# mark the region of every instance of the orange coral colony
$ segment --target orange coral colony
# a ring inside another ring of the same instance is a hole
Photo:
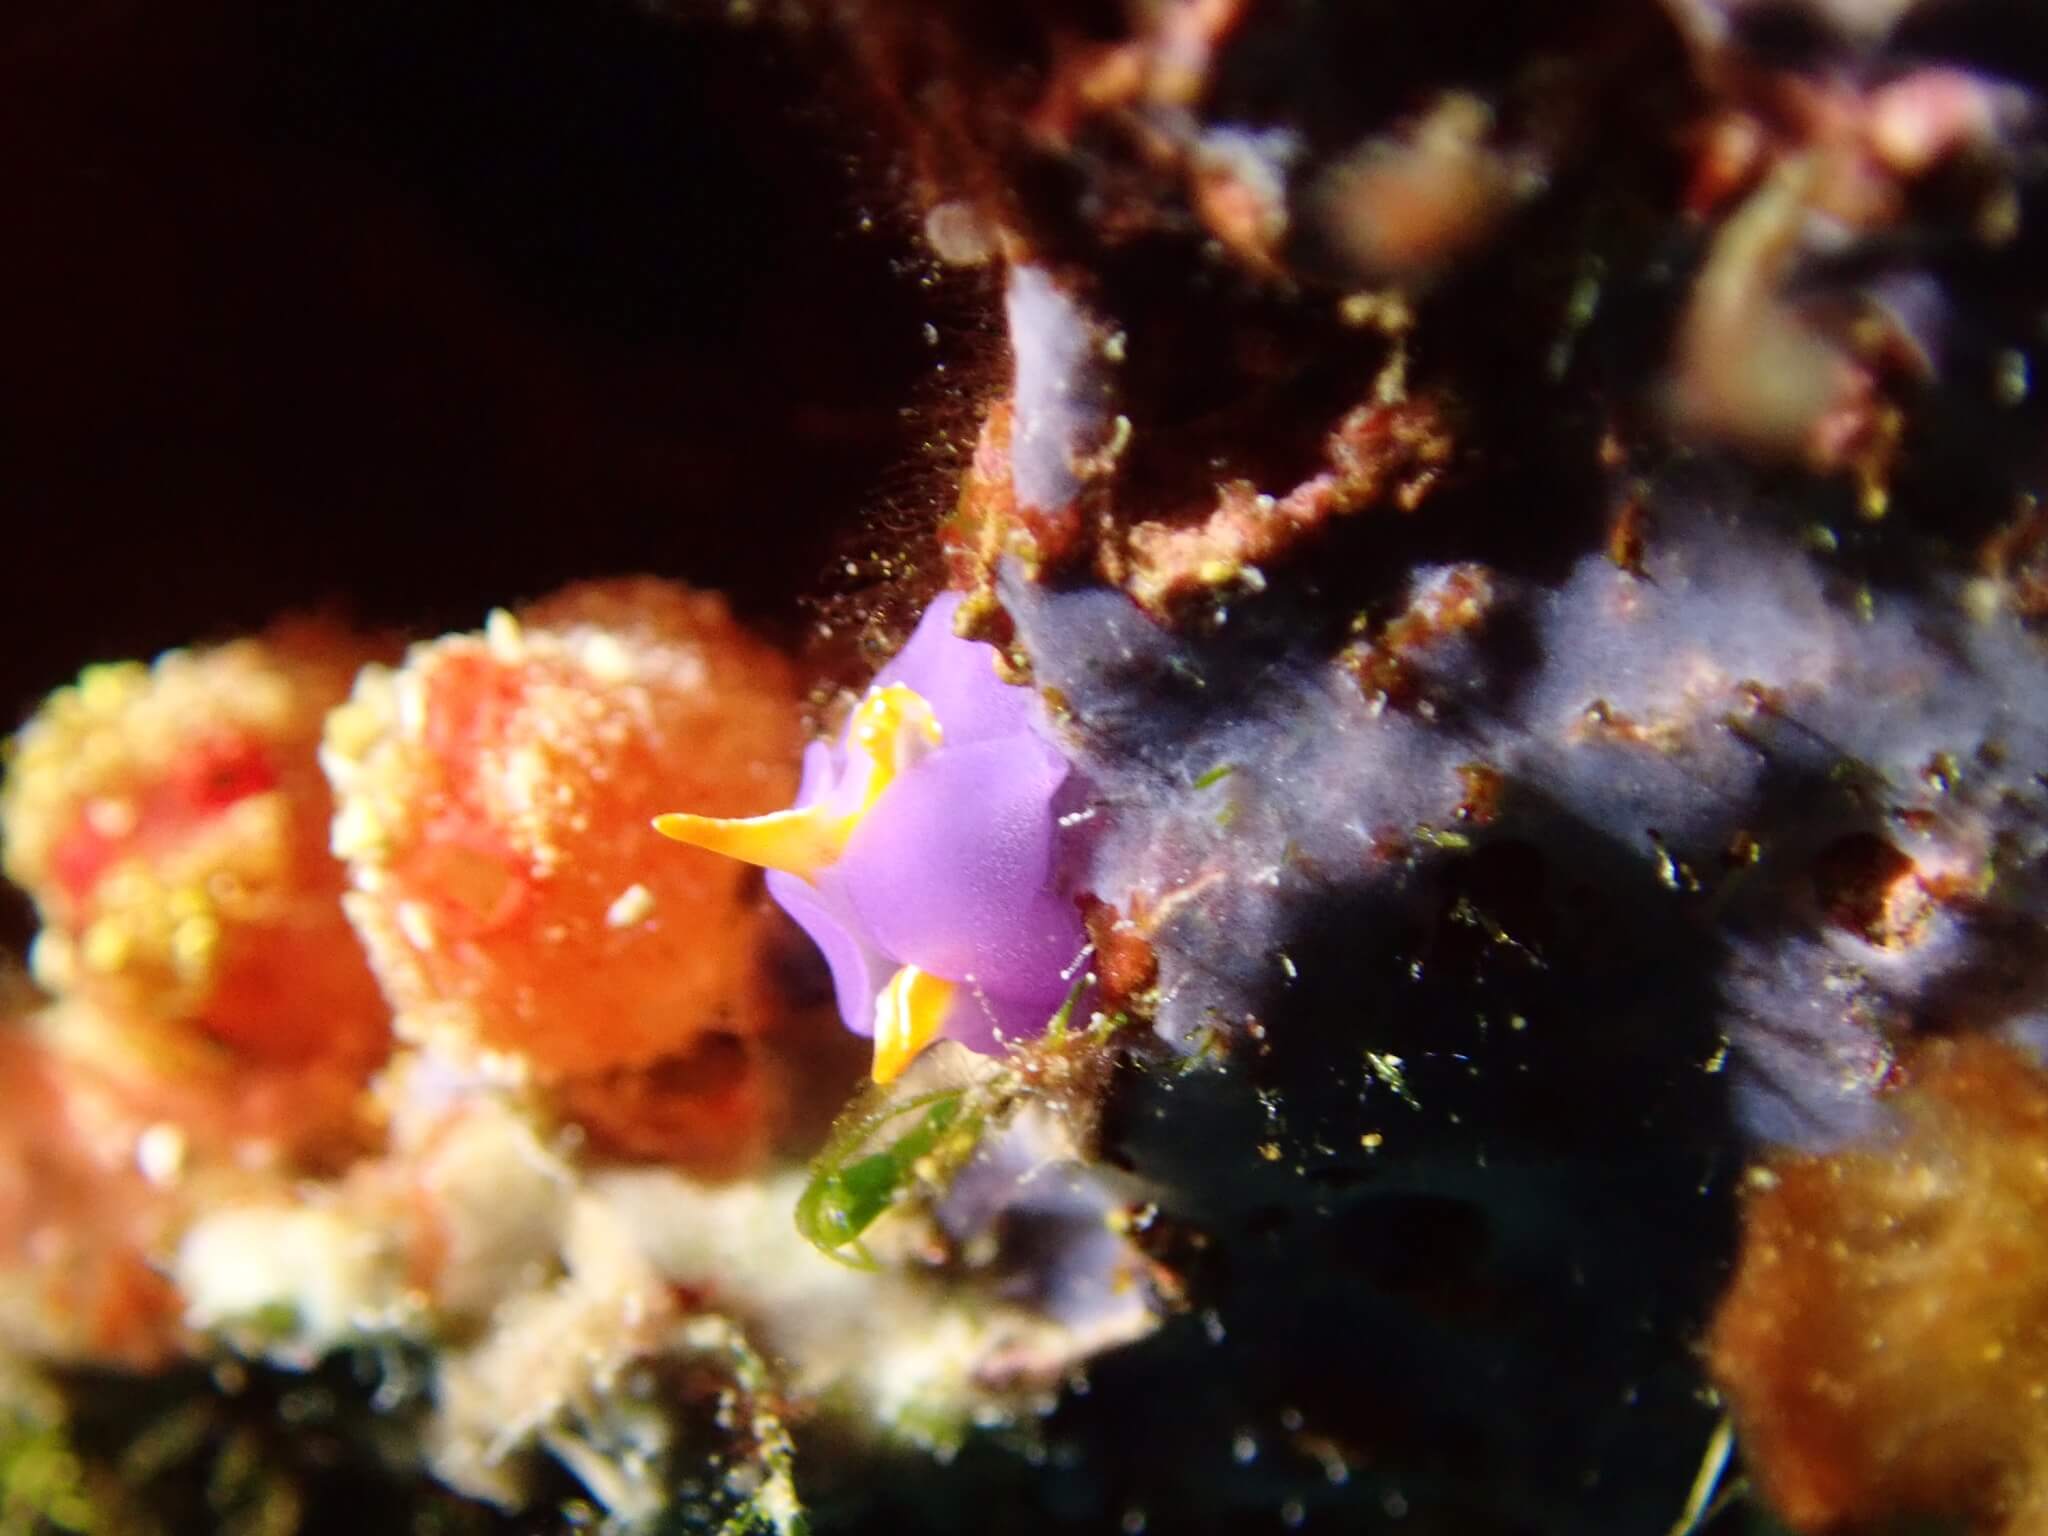
[[[738,628],[721,599],[650,579],[576,586],[518,616],[495,613],[484,631],[415,646],[400,670],[366,669],[350,703],[331,717],[323,759],[339,795],[334,848],[348,861],[354,890],[347,903],[407,1038],[479,1071],[530,1083],[604,1151],[724,1173],[753,1163],[773,1140],[785,1094],[766,1049],[783,1007],[762,956],[772,921],[753,872],[708,854],[653,849],[649,821],[680,802],[739,817],[786,805],[794,792],[799,738],[794,678],[781,655]]]
[[[323,718],[378,647],[335,626],[305,621],[212,649],[169,652],[153,666],[129,663],[88,668],[75,686],[57,691],[15,739],[0,808],[7,874],[34,897],[44,926],[32,952],[37,980],[99,1023],[67,1035],[114,1043],[91,1051],[118,1066],[176,1062],[185,1087],[233,1083],[229,1098],[274,1111],[268,1130],[288,1139],[318,1134],[349,1106],[388,1050],[388,1013],[340,908],[344,873],[327,848],[332,801],[316,760]],[[203,1112],[238,1114],[223,1100]]]
[[[1740,1263],[1708,1341],[1712,1372],[1730,1402],[1747,1461],[1774,1509],[1801,1532],[1877,1526],[1902,1515],[1960,1517],[1987,1532],[2048,1530],[2048,1190],[2048,1074],[2005,1045],[1978,1038],[1927,1043],[1911,1059],[1893,1136],[1826,1156],[1786,1160],[1759,1174],[1747,1203]]]

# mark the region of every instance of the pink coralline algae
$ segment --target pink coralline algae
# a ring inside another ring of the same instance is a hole
[[[1066,998],[1086,949],[1078,909],[1054,884],[1058,799],[1070,773],[1034,694],[999,678],[994,647],[954,636],[959,595],[947,593],[931,605],[901,653],[879,673],[837,742],[810,745],[795,808],[745,820],[666,815],[656,825],[670,837],[767,867],[769,892],[816,943],[831,967],[841,1014],[849,1030],[876,1039],[875,1077],[889,1081],[928,1043],[943,1035],[979,1050],[1039,1032]]]

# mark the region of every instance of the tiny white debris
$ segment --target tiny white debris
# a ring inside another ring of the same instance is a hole
[[[952,267],[974,267],[984,265],[996,254],[997,238],[972,205],[962,200],[938,203],[927,214],[923,225],[926,241],[940,262]]]
[[[1998,583],[1988,578],[1979,578],[1963,584],[1960,595],[1963,610],[1972,621],[1987,625],[1997,618],[2004,601],[2004,592]]]
[[[76,983],[78,961],[75,948],[64,936],[49,929],[43,929],[31,942],[28,955],[30,975],[45,992],[60,995]]]
[[[599,631],[590,633],[581,644],[581,660],[585,669],[599,683],[618,685],[631,681],[634,671],[633,659],[623,644],[613,635]]]
[[[393,680],[393,706],[402,739],[418,741],[424,738],[427,724],[427,695],[425,681],[416,671],[407,670],[395,674]]]
[[[524,658],[524,639],[522,627],[516,617],[505,609],[495,608],[487,615],[484,632],[487,645],[494,659],[506,664],[516,664]]]
[[[184,1167],[188,1143],[183,1131],[169,1123],[160,1122],[145,1129],[137,1138],[135,1153],[137,1167],[147,1181],[158,1188],[167,1188],[176,1182]]]
[[[482,1085],[509,1091],[518,1091],[526,1088],[531,1076],[530,1058],[513,1052],[493,1051],[487,1050],[473,1056],[474,1068]]]
[[[289,1335],[266,1343],[264,1352],[281,1361],[307,1364],[362,1332],[363,1322],[387,1305],[402,1279],[392,1252],[375,1226],[336,1210],[241,1206],[217,1211],[198,1221],[179,1244],[172,1275],[188,1301],[186,1324],[201,1331],[229,1328],[287,1308],[294,1322]]]
[[[139,819],[137,808],[133,801],[119,797],[100,796],[89,800],[85,808],[85,819],[92,831],[103,838],[116,839],[123,838],[133,832]]]
[[[642,884],[636,883],[619,894],[609,907],[606,914],[606,925],[616,930],[638,925],[652,915],[656,905],[654,895]]]
[[[431,912],[422,904],[415,901],[401,901],[396,907],[395,922],[407,941],[420,951],[431,951],[435,945],[435,932]]]
[[[325,721],[320,756],[321,765],[339,791],[348,789],[358,776],[358,765],[381,739],[394,693],[387,670],[372,664],[359,675],[351,699],[332,710]]]
[[[345,800],[335,815],[330,836],[330,849],[336,858],[349,861],[381,852],[387,841],[386,831],[379,816],[365,799]]]

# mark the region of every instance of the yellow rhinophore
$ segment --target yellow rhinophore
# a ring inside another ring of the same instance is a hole
[[[840,857],[861,820],[900,774],[941,743],[941,729],[927,701],[903,683],[872,690],[855,710],[848,731],[851,771],[863,772],[865,782],[856,808],[844,811],[842,797],[828,792],[809,805],[749,818],[717,818],[678,813],[660,816],[652,825],[666,837],[719,854],[809,880]]]
[[[876,999],[872,1078],[878,1085],[892,1082],[941,1031],[958,986],[908,964],[897,971]]]

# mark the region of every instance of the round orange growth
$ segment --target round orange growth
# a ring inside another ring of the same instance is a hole
[[[739,629],[720,598],[645,578],[574,587],[516,617],[495,614],[484,632],[417,645],[396,673],[372,669],[329,725],[326,761],[340,797],[335,846],[349,859],[355,891],[348,904],[408,1037],[434,1048],[491,1060],[535,1081],[607,1150],[718,1171],[746,1165],[772,1138],[784,1096],[764,1041],[782,1012],[762,951],[773,921],[754,871],[656,838],[650,820],[681,805],[708,815],[744,816],[781,808],[793,798],[800,741],[793,673],[781,655]]]
[[[1991,1533],[2048,1530],[2048,1074],[2001,1043],[1971,1039],[1931,1042],[1912,1056],[1893,1137],[1826,1157],[1785,1160],[1757,1177],[1745,1207],[1741,1261],[1707,1341],[1711,1370],[1731,1406],[1747,1462],[1776,1512],[1801,1532],[1875,1527],[1905,1515],[1959,1518]]]
[[[74,686],[55,692],[14,741],[0,806],[6,873],[34,897],[44,924],[33,954],[38,979],[53,992],[87,998],[115,1015],[151,1022],[208,1043],[235,1065],[300,1075],[324,1098],[323,1077],[358,1086],[388,1051],[388,1012],[340,907],[345,875],[327,848],[333,801],[316,761],[323,719],[378,647],[335,626],[305,621],[216,648],[168,653],[152,666],[124,663],[88,668]]]

